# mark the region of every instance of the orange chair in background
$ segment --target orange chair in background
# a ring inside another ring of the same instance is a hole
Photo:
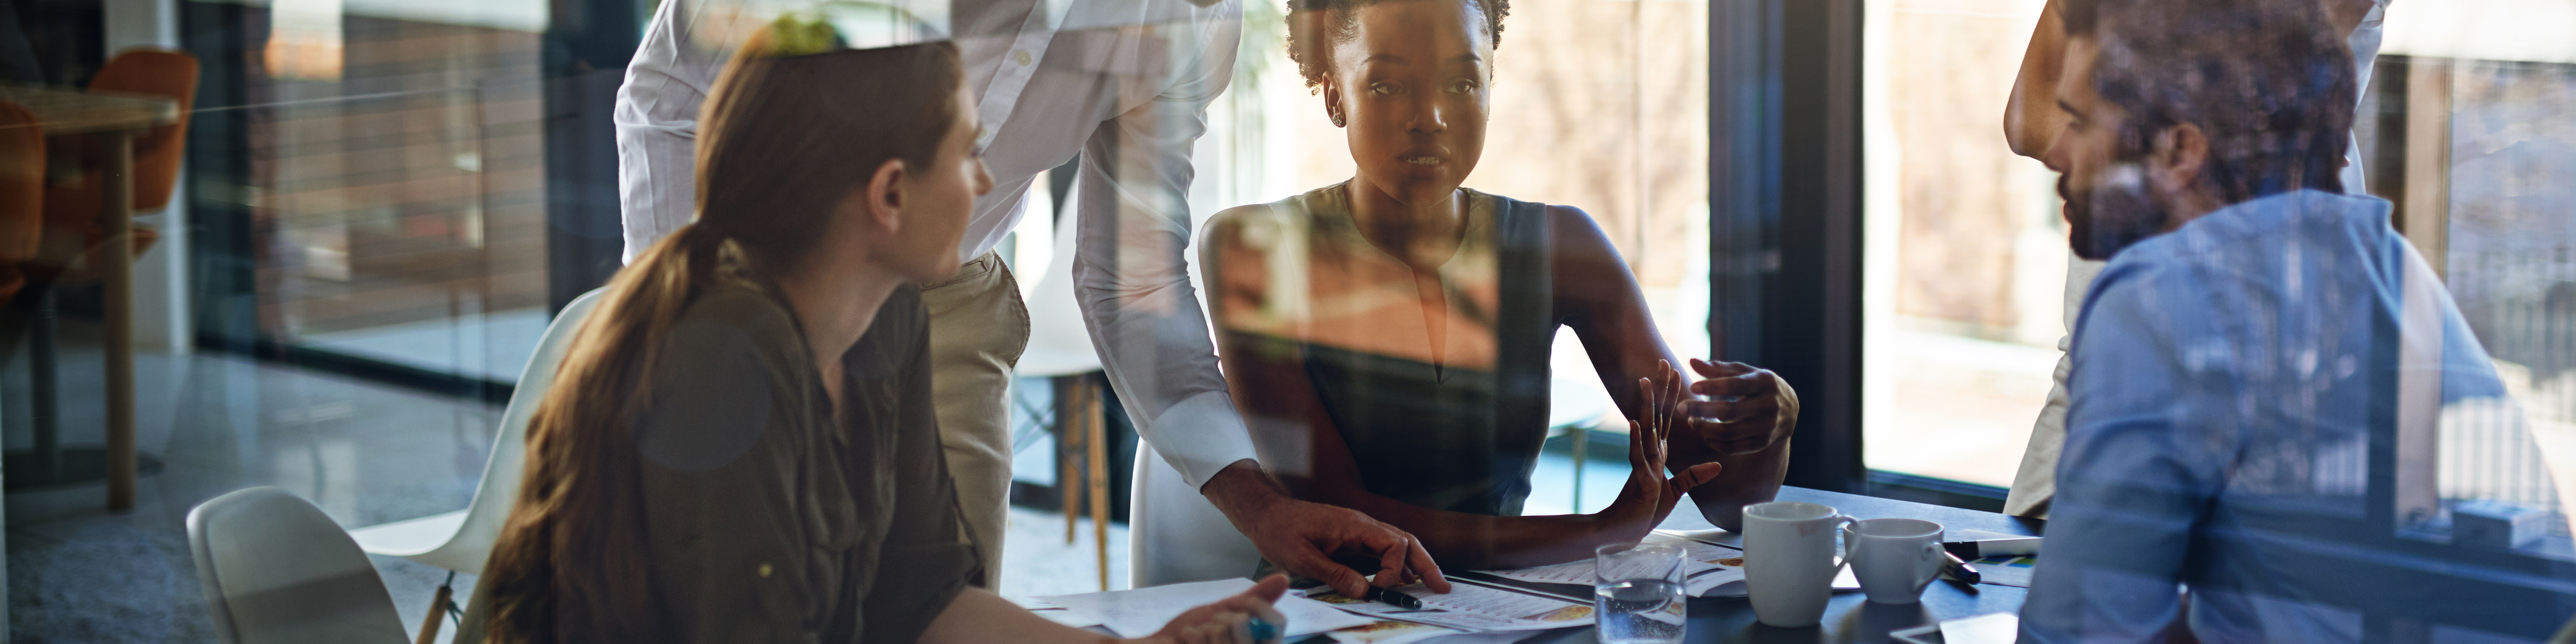
[[[34,114],[20,104],[0,100],[0,302],[7,302],[26,285],[27,277],[20,267],[35,258],[43,230],[43,203],[46,160],[46,142]]]
[[[199,63],[193,55],[184,52],[150,49],[132,49],[119,54],[101,68],[88,85],[90,91],[150,95],[177,101],[179,119],[173,124],[157,127],[133,139],[132,207],[139,213],[167,207],[183,157],[187,127],[199,78]],[[43,220],[50,233],[70,235],[93,270],[107,237],[98,225],[105,179],[96,146],[82,142],[67,146],[79,171],[77,178],[59,179],[45,189]],[[157,230],[136,225],[132,231],[137,258],[157,240]]]

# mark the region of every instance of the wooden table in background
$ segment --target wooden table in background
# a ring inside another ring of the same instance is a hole
[[[109,509],[129,510],[135,503],[137,467],[134,415],[132,252],[132,138],[148,129],[178,121],[178,103],[164,98],[113,93],[93,93],[71,88],[0,84],[0,98],[27,106],[47,136],[89,134],[99,141],[105,163],[100,226],[107,238],[103,266],[89,267],[100,275],[104,288],[104,320],[106,376],[106,467]]]

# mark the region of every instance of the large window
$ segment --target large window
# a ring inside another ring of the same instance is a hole
[[[2052,171],[2007,149],[2000,128],[2002,107],[2044,0],[1871,0],[1863,55],[1864,211],[1864,459],[1874,469],[1994,486],[2009,486],[2051,383],[2073,302],[2093,270],[2070,260]],[[2576,471],[2576,375],[2576,272],[2576,227],[2568,224],[2576,135],[2566,125],[2573,67],[2564,23],[2517,19],[2544,8],[2513,2],[2477,2],[2454,10],[2398,2],[2386,13],[2384,43],[2354,128],[2367,185],[2346,186],[2396,203],[2398,225],[2435,267],[2512,391],[2512,402],[2444,409],[2439,444],[2438,500],[2490,499],[2553,505],[2552,464],[2563,486]]]
[[[2070,257],[2050,173],[2039,162],[2013,155],[2002,136],[2001,115],[2024,49],[2045,0],[1871,0],[1864,21],[1862,124],[1865,149],[1863,339],[1864,458],[1869,468],[1996,486],[2010,486],[2029,434],[2049,391],[2064,325],[2063,291]]]
[[[220,232],[203,243],[215,288],[201,296],[206,333],[267,348],[268,353],[307,357],[422,382],[513,384],[547,320],[546,182],[539,67],[548,11],[542,4],[470,3],[459,5],[282,0],[263,6],[198,6],[193,15],[227,17],[191,25],[209,57],[195,180],[203,225]]]

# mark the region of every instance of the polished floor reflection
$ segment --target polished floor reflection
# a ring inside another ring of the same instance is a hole
[[[139,441],[142,451],[164,462],[161,472],[141,478],[137,506],[129,513],[108,513],[100,483],[11,492],[6,496],[10,634],[13,642],[202,642],[215,640],[185,538],[185,513],[203,500],[243,487],[274,485],[310,499],[342,525],[354,527],[454,510],[466,505],[489,451],[499,407],[218,354],[176,357],[149,353],[137,357]],[[60,380],[65,444],[99,441],[101,373],[94,326],[66,323]],[[444,571],[398,559],[378,557],[377,564],[408,624],[416,625]],[[18,351],[5,376],[9,447],[26,448],[24,351]]]

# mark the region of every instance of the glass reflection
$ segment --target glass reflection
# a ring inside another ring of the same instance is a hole
[[[2317,2],[2060,1],[2065,33],[2063,74],[2051,98],[2069,120],[2039,156],[2062,175],[2058,184],[2075,254],[2108,262],[2084,301],[2072,341],[2069,410],[2045,552],[2023,615],[2025,641],[2142,640],[2179,628],[2204,641],[2355,641],[2403,623],[2448,623],[2535,636],[2563,621],[2571,603],[2549,580],[2505,573],[2516,555],[2541,556],[2562,520],[2554,493],[2523,501],[2440,498],[2436,482],[2443,436],[2468,410],[2510,406],[2497,370],[2431,266],[2391,221],[2388,201],[2348,193],[2342,174],[2358,84],[2344,31]],[[2513,436],[2513,452],[2533,453],[2527,436]],[[2435,583],[2422,576],[2434,568],[2455,576]]]
[[[1539,204],[1460,187],[1484,156],[1494,70],[1508,4],[1498,1],[1396,0],[1380,2],[1301,2],[1291,6],[1289,53],[1333,124],[1343,129],[1356,177],[1276,202],[1228,209],[1209,221],[1201,252],[1228,380],[1266,462],[1303,498],[1349,507],[1413,533],[1445,567],[1473,569],[1551,564],[1582,558],[1601,543],[1632,542],[1663,519],[1688,491],[1719,525],[1732,525],[1742,503],[1768,499],[1777,487],[1796,410],[1795,393],[1770,373],[1744,365],[1694,363],[1695,392],[1718,397],[1684,403],[1680,380],[1631,271],[1591,217],[1576,207]],[[1630,463],[1635,472],[1610,506],[1590,515],[1520,516],[1548,425],[1550,350],[1559,326],[1573,330],[1632,425]]]

